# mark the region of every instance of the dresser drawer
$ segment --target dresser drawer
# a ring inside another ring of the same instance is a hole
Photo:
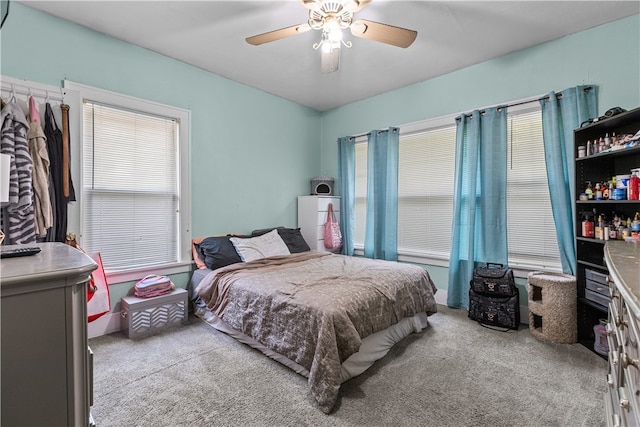
[[[326,212],[328,209],[328,205],[332,203],[334,212],[339,211],[340,209],[340,199],[336,197],[318,197],[317,200],[317,210],[320,211],[327,213]]]
[[[640,396],[635,392],[634,388],[637,389],[637,380],[637,368],[628,365],[624,370],[626,399],[628,402],[628,410],[624,411],[627,423],[626,425],[633,426],[640,426]],[[621,405],[625,410],[624,403],[621,397]]]
[[[588,280],[608,286],[607,277],[608,276],[604,273],[589,269],[585,269],[585,278]]]
[[[324,212],[318,212],[317,217],[317,222],[318,226],[323,226],[325,223],[327,219],[327,213],[326,211]],[[340,221],[340,211],[334,209],[334,216],[339,223]]]
[[[607,307],[610,301],[610,299],[608,296],[592,291],[588,289],[585,289],[585,297],[586,299],[601,305],[604,307]]]
[[[617,388],[611,388],[608,392],[604,394],[605,408],[605,413],[606,423],[608,427],[619,427],[621,426],[619,402],[617,394]]]
[[[599,282],[593,281],[589,279],[586,279],[585,284],[587,289],[605,296],[606,296],[608,300],[610,297],[610,290],[608,285],[607,284],[603,284]]]

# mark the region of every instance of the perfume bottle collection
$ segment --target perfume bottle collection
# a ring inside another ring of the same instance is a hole
[[[631,174],[623,174],[614,176],[611,180],[604,182],[596,182],[595,186],[588,180],[584,192],[579,195],[579,200],[583,201],[590,200],[640,200],[640,168],[631,169]]]
[[[582,211],[582,237],[593,238],[601,240],[613,240],[640,241],[640,212],[636,212],[633,218],[629,217],[625,219],[614,213],[611,220],[607,220],[606,215],[599,213],[595,208],[591,211]]]

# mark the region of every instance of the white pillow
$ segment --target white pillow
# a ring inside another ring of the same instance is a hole
[[[243,238],[231,237],[229,238],[242,260],[246,262],[271,256],[284,255],[290,254],[290,251],[278,233],[275,229],[263,235],[251,238]]]

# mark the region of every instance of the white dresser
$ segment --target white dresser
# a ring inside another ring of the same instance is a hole
[[[0,259],[1,307],[1,425],[8,426],[91,426],[90,412],[92,385],[92,360],[87,339],[87,286],[90,274],[97,266],[92,259],[80,251],[62,243],[40,243],[41,251],[38,255]]]
[[[608,426],[640,426],[640,263],[640,243],[617,241],[610,241],[605,244],[604,255],[609,273],[609,281],[611,300],[609,304],[609,322],[607,326],[609,349],[608,359],[610,367],[607,379],[609,390],[604,397]]]
[[[298,196],[298,225],[305,240],[312,250],[328,251],[324,245],[324,225],[326,221],[328,205],[332,204],[335,217],[339,222],[340,218],[340,197],[336,196],[322,196],[313,195],[309,196]]]

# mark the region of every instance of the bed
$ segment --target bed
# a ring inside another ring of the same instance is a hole
[[[419,332],[428,325],[427,316],[436,312],[435,287],[427,272],[423,268],[413,265],[309,250],[298,229],[277,228],[268,231],[258,230],[250,236],[220,236],[201,239],[194,245],[194,258],[200,268],[194,272],[190,285],[196,315],[215,328],[257,349],[307,378],[311,394],[319,408],[326,413],[330,413],[337,399],[341,383],[363,372],[377,360],[383,357],[393,345],[413,332]]]

